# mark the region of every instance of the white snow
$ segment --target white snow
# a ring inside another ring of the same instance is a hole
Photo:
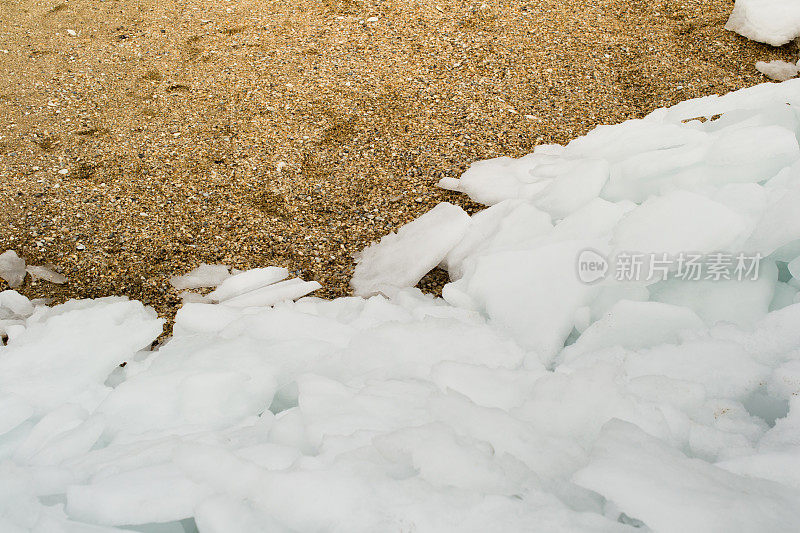
[[[188,292],[169,340],[154,346],[164,323],[153,310],[124,298],[72,301],[51,307],[9,289],[0,296],[0,531],[415,531],[419,532],[554,531],[792,531],[800,528],[800,214],[800,81],[792,80],[684,103],[620,125],[600,127],[564,147],[548,145],[521,159],[500,158],[475,164],[461,177],[441,184],[492,205],[471,217],[454,205],[444,203],[363,252],[352,283],[358,296],[328,300],[305,296],[320,284],[291,277],[285,268],[269,267],[237,273],[222,265],[205,265],[175,280],[179,288],[217,287],[206,296]],[[757,276],[686,279],[674,264],[656,278],[647,278],[648,260],[636,280],[618,277],[621,253],[760,255]],[[432,267],[446,268],[451,278],[438,299],[412,288]],[[24,281],[25,263],[9,252],[2,256],[2,279]],[[583,283],[578,258],[594,263],[592,283]]]

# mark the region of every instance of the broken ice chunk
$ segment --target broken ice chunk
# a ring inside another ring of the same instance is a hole
[[[761,61],[756,62],[755,66],[757,70],[772,80],[781,81],[785,81],[798,75],[798,67],[796,64],[780,60],[767,62]]]
[[[496,328],[507,333],[522,346],[536,353],[543,364],[549,364],[573,329],[575,311],[586,304],[595,289],[580,281],[571,267],[582,249],[601,247],[601,242],[571,240],[563,242],[550,243],[536,248],[504,250],[478,256],[465,272],[461,279],[445,286],[443,290],[443,298],[452,305],[471,307],[488,317]]]
[[[318,282],[313,281],[307,282],[297,278],[292,279],[266,286],[260,288],[226,300],[221,304],[231,307],[264,307],[271,306],[282,301],[293,300],[301,297],[322,287]]]
[[[0,319],[0,337],[6,336],[10,339],[21,333],[25,328],[25,324],[23,320],[13,319]]]
[[[199,288],[204,287],[216,287],[230,276],[227,265],[213,265],[201,263],[199,267],[182,276],[177,276],[170,278],[170,284],[178,290]]]
[[[210,488],[192,481],[173,464],[162,464],[128,471],[116,472],[94,481],[87,485],[73,485],[68,488],[66,511],[71,518],[96,524],[118,525],[133,524],[144,524],[152,522],[167,522],[192,516],[194,506],[211,494]]]
[[[6,346],[0,359],[0,389],[6,394],[16,394],[43,415],[69,401],[91,410],[108,391],[104,383],[109,374],[123,361],[128,361],[138,351],[147,346],[162,333],[163,322],[152,309],[120,297],[109,297],[93,300],[81,301],[73,300],[55,307],[38,310],[26,322],[23,332],[17,338],[17,342]]]
[[[595,445],[588,465],[574,476],[573,480],[579,485],[601,494],[627,515],[639,519],[654,531],[673,532],[743,531],[792,531],[800,521],[800,491],[767,480],[737,475],[700,460],[688,457],[630,423],[615,419],[607,423]]]
[[[473,163],[465,173],[458,179],[446,177],[440,180],[436,185],[442,188],[467,194],[475,201],[488,205],[493,205],[508,199],[531,198],[538,194],[552,182],[555,174],[546,176],[538,175],[534,172],[539,166],[560,162],[559,155],[564,151],[564,147],[556,145],[538,145],[533,154],[529,154],[518,159],[503,157]]]
[[[725,29],[736,32],[743,36],[753,40],[770,44],[774,46],[782,46],[800,35],[800,4],[794,0],[736,0],[734,8],[729,19],[726,24]]]
[[[531,160],[534,156],[530,154],[520,159],[501,157],[483,161],[474,162],[464,174],[458,179],[446,177],[440,180],[437,185],[442,188],[468,194],[474,200],[489,206],[507,199],[519,197],[520,184],[527,175],[533,164]]]
[[[22,286],[26,274],[25,261],[18,256],[14,250],[9,250],[0,255],[0,277],[6,280],[11,288],[18,288]]]
[[[778,273],[774,263],[764,259],[759,265],[758,279],[732,279],[687,281],[675,278],[659,282],[650,286],[651,300],[693,309],[709,326],[719,322],[730,322],[745,328],[764,317],[767,313],[774,296]],[[733,300],[738,305],[730,305]]]
[[[749,229],[744,218],[738,213],[721,204],[701,195],[685,191],[675,191],[647,201],[624,217],[617,226],[614,237],[616,251],[631,251],[647,253],[664,253],[676,255],[684,251],[708,252],[727,249],[738,239],[747,233]]]
[[[3,410],[0,413],[0,435],[2,435],[24,422],[35,414],[33,408],[21,398],[12,394],[0,394],[0,402],[3,406]]]
[[[66,284],[67,278],[63,275],[43,266],[39,266],[29,265],[26,270],[32,277],[34,279],[41,279],[56,284]]]
[[[370,246],[356,256],[357,265],[351,283],[354,293],[359,296],[370,296],[381,293],[392,298],[400,289],[416,285],[423,276],[439,264],[466,233],[470,223],[470,217],[462,208],[449,203],[441,203],[417,219],[405,225],[395,234],[390,234],[382,238],[380,242]]]
[[[226,279],[218,288],[207,295],[208,299],[213,302],[222,302],[243,294],[283,280],[288,276],[288,271],[286,268],[274,267],[252,269],[238,274]]]
[[[537,207],[549,213],[555,219],[562,219],[597,197],[600,193],[609,177],[609,165],[605,160],[588,158],[576,160],[568,160],[546,165],[541,165],[530,172],[534,175],[545,177],[554,177],[553,181],[533,197],[533,201]]]
[[[538,236],[546,234],[552,230],[553,226],[549,215],[528,202],[519,200],[506,200],[477,213],[473,216],[468,230],[458,244],[449,251],[444,263],[452,281],[461,278],[464,272],[463,263],[469,257],[481,255],[489,251],[517,246]]]
[[[32,314],[34,309],[32,304],[29,299],[16,291],[12,290],[8,290],[0,292],[0,308],[7,310],[10,312],[12,316],[19,318],[26,318]]]
[[[800,211],[796,208],[800,200],[800,190],[796,187],[792,187],[781,196],[767,206],[762,217],[758,222],[755,228],[742,249],[759,251],[765,255],[776,253],[779,260],[792,260],[799,255],[796,251],[790,251],[786,254],[781,253],[783,247],[790,245],[800,239]]]
[[[564,350],[563,355],[565,361],[570,361],[582,354],[616,346],[620,346],[630,349],[639,349],[666,343],[677,343],[680,339],[680,331],[699,330],[704,327],[704,323],[691,309],[657,302],[644,302],[620,300],[608,313],[604,318],[595,322],[585,330],[577,342]]]

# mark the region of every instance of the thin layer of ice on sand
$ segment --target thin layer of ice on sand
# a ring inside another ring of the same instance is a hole
[[[5,279],[11,288],[18,288],[22,286],[26,273],[25,261],[19,257],[14,250],[8,250],[0,254],[0,278]]]
[[[317,286],[274,267],[221,276],[216,290],[179,309],[171,339],[151,349],[163,326],[152,310],[119,297],[47,307],[14,291],[0,292],[0,327],[5,329],[0,355],[0,530],[89,531],[96,527],[159,531],[476,531],[792,531],[800,526],[800,297],[800,147],[800,82],[789,81],[681,104],[623,124],[599,128],[563,147],[546,146],[526,158],[484,161],[447,185],[493,205],[472,217],[450,204],[438,207],[363,253],[353,282],[359,292],[392,294],[327,300],[301,296]],[[688,280],[674,264],[651,276],[620,277],[615,253],[683,253],[761,256],[755,277]],[[452,277],[439,299],[409,287],[438,264]],[[586,251],[593,262],[601,276],[585,284],[577,261]]]
[[[725,27],[727,30],[734,31],[750,39],[770,44],[774,46],[781,46],[800,36],[800,4],[794,0],[736,0],[733,11]]]
[[[66,283],[67,279],[64,275],[57,272],[47,267],[41,266],[30,265],[26,267],[27,273],[31,275],[32,278],[37,279],[42,279],[49,282],[57,284],[62,284]]]
[[[170,284],[178,290],[208,287],[215,287],[223,282],[230,276],[229,267],[225,265],[214,265],[202,263],[197,268],[184,275],[170,278]]]

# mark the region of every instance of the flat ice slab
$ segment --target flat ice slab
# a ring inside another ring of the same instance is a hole
[[[354,293],[359,296],[368,296],[378,294],[393,296],[402,288],[413,287],[427,273],[441,263],[451,249],[461,240],[470,222],[470,216],[460,207],[447,203],[442,203],[412,222],[404,226],[395,234],[389,234],[376,243],[362,251],[356,259],[357,264],[351,283]]]

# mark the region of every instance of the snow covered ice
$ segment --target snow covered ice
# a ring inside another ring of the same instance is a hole
[[[766,62],[761,61],[755,62],[756,69],[771,79],[778,81],[785,81],[797,76],[799,72],[798,65],[794,63],[778,60],[774,61]]]
[[[207,287],[215,287],[220,284],[230,276],[229,268],[225,265],[211,265],[203,263],[187,274],[180,276],[176,276],[170,279],[170,284],[177,289],[193,289]]]
[[[8,289],[0,297],[0,531],[309,532],[670,531],[791,531],[800,528],[800,183],[800,79],[687,102],[614,126],[602,126],[564,146],[543,146],[521,159],[504,158],[476,163],[460,178],[440,183],[489,206],[471,217],[455,205],[443,204],[362,252],[352,284],[358,296],[326,300],[307,295],[320,286],[274,266],[237,273],[222,265],[205,265],[173,282],[182,289],[216,287],[209,294],[187,293],[169,340],[154,346],[164,324],[152,309],[124,298],[73,301],[50,307]],[[654,278],[645,275],[660,254],[686,253],[757,256],[757,276],[686,279],[673,263]],[[426,272],[439,265],[451,275],[440,299],[412,288]],[[648,255],[640,276],[619,279],[620,257],[632,252]],[[578,259],[585,252],[606,266],[590,284],[581,280]],[[25,275],[25,263],[6,251],[0,263],[3,278]]]
[[[800,36],[800,4],[795,0],[736,0],[734,8],[725,28],[736,32],[750,39],[770,44],[774,46],[781,46]]]

